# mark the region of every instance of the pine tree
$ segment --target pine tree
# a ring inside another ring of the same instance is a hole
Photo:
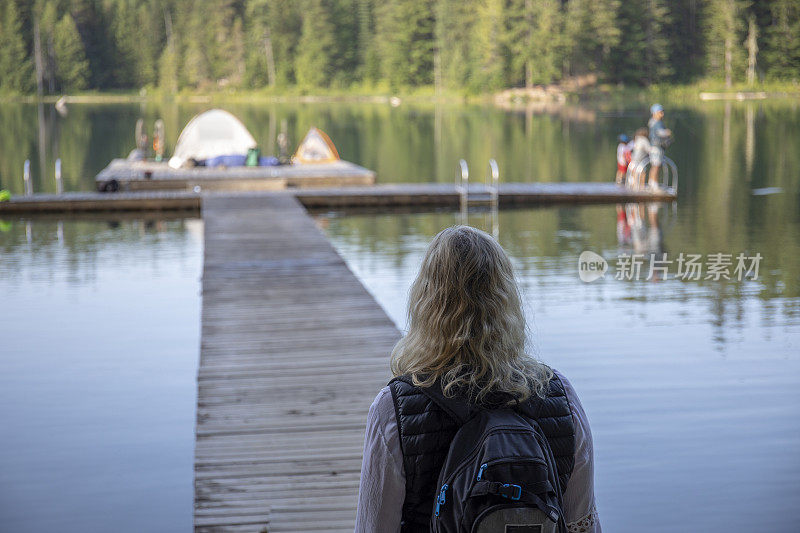
[[[358,80],[359,72],[359,22],[356,16],[358,0],[333,0],[332,7],[332,20],[335,26],[335,48],[331,58],[333,71],[333,83],[340,87],[344,87]]]
[[[503,85],[504,63],[502,38],[504,34],[504,23],[503,0],[480,0],[478,7],[478,14],[477,21],[473,29],[473,35],[471,39],[473,56],[470,61],[473,71],[471,78],[471,89],[477,92],[498,90]]]
[[[744,11],[749,5],[749,0],[711,0],[708,5],[707,16],[708,23],[707,36],[708,41],[707,45],[708,61],[710,73],[724,76],[726,88],[731,86],[737,65],[743,64],[743,48],[739,45],[743,40],[744,23],[742,18]]]
[[[670,62],[670,42],[667,34],[667,30],[672,22],[669,10],[664,0],[647,0],[647,10],[644,16],[645,20],[646,36],[643,61],[644,73],[648,83],[655,83],[660,82],[672,75],[673,71]]]
[[[565,30],[566,38],[571,44],[571,48],[568,58],[568,66],[571,74],[579,74],[592,71],[609,72],[611,68],[612,51],[619,43],[622,37],[622,31],[619,25],[619,18],[620,0],[570,0],[567,6],[567,17]]]
[[[668,66],[671,79],[689,81],[703,74],[704,70],[704,52],[705,41],[702,31],[701,17],[703,13],[702,4],[696,0],[658,0],[668,6],[670,22],[660,30],[669,48]],[[623,6],[629,5],[623,2]]]
[[[366,81],[375,82],[379,80],[381,76],[380,69],[380,55],[379,57],[376,35],[376,6],[374,0],[358,0],[357,7],[359,30],[358,35],[359,67],[361,71],[361,78]]]
[[[757,41],[758,37],[758,31],[755,19],[755,15],[751,14],[748,20],[748,32],[745,44],[748,54],[748,64],[746,74],[748,85],[753,85],[755,81],[757,62],[758,45]]]
[[[390,0],[378,7],[376,12],[377,24],[376,33],[378,37],[377,48],[383,77],[394,87],[430,84],[433,80],[434,15],[432,2],[425,0]]]
[[[591,30],[594,37],[593,43],[599,56],[599,64],[608,67],[607,62],[610,56],[611,51],[620,41],[622,37],[622,31],[618,24],[618,16],[621,0],[596,0],[591,3],[591,9],[592,19]]]
[[[265,0],[249,0],[246,5],[246,19],[249,23],[247,30],[247,39],[248,45],[245,54],[245,84],[250,87],[260,87],[268,85],[274,85],[276,76],[275,69],[274,51],[268,19],[269,15],[269,3]]]
[[[211,79],[212,69],[206,49],[209,42],[205,13],[204,9],[194,9],[191,13],[188,23],[188,29],[185,48],[183,52],[182,67],[182,77],[186,84],[193,87],[199,87],[205,84]]]
[[[109,0],[102,2],[95,0],[46,0],[55,5],[60,15],[67,11],[73,20],[74,24],[81,39],[82,46],[87,63],[87,86],[102,88],[115,86],[114,75],[116,62],[113,35],[110,29],[112,24],[110,11],[102,6]]]
[[[22,26],[15,0],[6,0],[5,6],[1,6],[3,15],[0,27],[0,92],[18,92],[23,93],[33,88],[33,72],[30,58],[28,56],[23,36]]]
[[[127,0],[121,0],[116,4],[116,8],[111,13],[112,21],[111,30],[113,34],[113,40],[115,51],[115,61],[114,84],[125,87],[136,86],[140,85],[138,77],[139,49],[139,30],[134,9]]]
[[[460,90],[469,85],[472,70],[470,62],[472,55],[470,39],[474,34],[474,25],[476,21],[476,11],[477,0],[437,0],[435,11],[435,48],[439,56],[441,79],[444,86],[454,89]]]
[[[160,87],[172,93],[177,92],[179,85],[179,59],[180,55],[178,49],[177,38],[173,30],[171,11],[164,10],[164,19],[165,45],[158,60],[158,83]]]
[[[506,19],[504,41],[509,54],[509,69],[508,80],[511,85],[517,85],[521,83],[529,86],[533,84],[532,74],[532,60],[531,53],[534,47],[533,39],[534,17],[534,0],[508,0],[505,15]]]
[[[334,85],[341,88],[361,81],[398,87],[433,84],[459,90],[492,91],[507,86],[552,82],[565,75],[595,72],[608,81],[643,84],[674,80],[688,81],[701,76],[717,76],[729,83],[756,74],[787,80],[800,78],[800,1],[791,0],[523,0],[0,0],[0,92],[33,91],[34,21],[38,27],[43,88],[47,91],[116,87],[136,88],[157,83],[171,91],[186,86],[206,88],[223,82],[250,87],[300,85],[311,88]],[[748,51],[757,50],[757,71],[748,64]]]
[[[81,39],[74,21],[70,14],[65,14],[55,26],[53,33],[53,42],[55,65],[55,73],[58,84],[62,92],[81,90],[87,86],[89,75],[89,65]]]
[[[223,48],[219,58],[221,63],[224,67],[221,73],[235,85],[241,85],[244,76],[245,66],[245,54],[244,33],[242,19],[237,16],[234,19],[226,40],[228,44],[227,49]]]
[[[297,56],[297,49],[302,29],[302,23],[301,12],[303,4],[294,0],[269,0],[269,16],[267,22],[269,26],[276,69],[276,84],[280,86],[297,82],[295,68]]]
[[[609,70],[614,80],[628,83],[647,84],[659,82],[669,78],[673,73],[670,59],[671,43],[667,35],[672,19],[664,0],[644,0],[644,6],[628,2],[621,3],[618,24],[626,29],[625,34],[613,51]]]
[[[163,19],[164,11],[160,0],[151,0],[138,6],[136,14],[136,20],[138,29],[138,47],[136,75],[138,87],[156,84],[158,77],[158,61],[160,53],[165,44],[165,35],[163,29]]]
[[[531,74],[535,82],[547,84],[553,81],[558,77],[563,58],[563,19],[558,1],[552,0],[542,0],[538,5],[537,21],[534,33],[534,42],[539,43],[534,48],[532,56],[532,70]]]
[[[536,83],[549,84],[558,77],[562,61],[563,19],[559,4],[556,0],[515,0],[509,3],[507,13],[507,45],[511,57],[510,64],[512,74],[511,83],[515,84],[520,78],[528,88]]]
[[[797,80],[800,76],[800,3],[794,0],[774,0],[770,7],[771,22],[766,31],[765,48],[762,54],[769,76],[778,79]]]
[[[202,56],[205,60],[206,78],[211,81],[236,84],[240,83],[244,70],[244,38],[242,21],[238,15],[232,0],[209,0],[207,4],[207,11],[213,11],[214,16],[209,18],[202,15],[202,36],[198,48]]]
[[[305,8],[302,14],[302,33],[297,47],[296,74],[298,84],[303,87],[310,88],[327,86],[330,81],[335,42],[335,29],[331,19],[331,9],[330,2],[326,0],[306,0]]]
[[[40,15],[37,14],[39,18],[40,38],[41,47],[42,79],[45,91],[51,93],[55,93],[57,84],[56,61],[56,56],[54,46],[54,39],[55,29],[58,22],[58,11],[55,3],[45,3]]]

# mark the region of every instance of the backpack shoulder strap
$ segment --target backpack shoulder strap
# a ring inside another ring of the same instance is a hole
[[[545,416],[562,416],[570,414],[569,402],[567,398],[565,389],[560,379],[554,374],[548,384],[547,389],[546,396],[542,398],[534,396],[523,402],[517,404],[514,409],[529,418],[536,419]],[[566,401],[567,409],[564,413],[554,407],[562,396]]]
[[[466,402],[463,398],[453,397],[445,397],[442,391],[439,379],[431,387],[416,387],[410,375],[403,375],[394,378],[388,383],[399,381],[416,388],[450,416],[461,426],[475,415],[478,409]]]

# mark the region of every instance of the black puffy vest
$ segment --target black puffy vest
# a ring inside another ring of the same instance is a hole
[[[389,384],[396,413],[406,479],[406,491],[402,514],[401,532],[428,531],[437,487],[437,481],[451,442],[458,428],[458,424],[414,385],[409,377],[403,376],[393,379]],[[550,382],[547,398],[534,398],[517,407],[519,411],[537,420],[549,443],[556,460],[561,488],[564,492],[574,466],[575,433],[569,404],[561,381],[555,375]]]

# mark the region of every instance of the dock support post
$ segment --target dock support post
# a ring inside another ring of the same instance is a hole
[[[456,189],[460,194],[460,207],[461,225],[468,225],[468,206],[469,184],[469,172],[467,163],[464,159],[460,159],[456,175]],[[460,185],[458,185],[459,179],[460,177]]]
[[[62,169],[61,160],[59,157],[55,162],[55,173],[56,189],[56,193],[59,195],[63,194]]]
[[[490,199],[493,206],[495,206],[498,202],[499,169],[496,160],[492,158],[489,160],[488,171],[486,178],[486,187],[490,194]],[[490,178],[491,180],[491,186],[490,183]]]
[[[30,170],[30,160],[25,160],[24,165],[23,173],[24,189],[24,195],[32,195],[32,188]]]
[[[488,172],[486,179],[486,186],[490,193],[490,203],[492,236],[497,239],[499,235],[498,211],[499,209],[499,168],[495,159],[489,159]],[[489,185],[489,180],[491,177],[491,185]]]

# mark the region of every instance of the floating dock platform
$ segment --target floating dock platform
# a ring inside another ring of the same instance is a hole
[[[126,159],[115,159],[95,177],[97,191],[194,190],[196,186],[203,190],[278,190],[289,188],[362,186],[375,184],[375,172],[350,162],[342,160],[324,163],[293,164],[258,167],[200,167],[173,169],[165,162],[141,161],[130,161]]]
[[[220,193],[187,190],[177,191],[145,191],[108,193],[90,192],[78,193],[21,195],[12,197],[10,201],[0,202],[0,214],[26,215],[42,213],[103,212],[175,210],[199,210],[206,199]],[[459,208],[463,194],[452,184],[387,184],[367,187],[349,187],[314,189],[294,188],[270,193],[294,197],[304,206],[313,209],[385,208]],[[554,183],[502,183],[497,189],[497,202],[500,207],[535,205],[604,203],[671,202],[677,200],[674,191],[663,189],[656,191],[630,189],[610,183]],[[468,204],[488,204],[491,200],[491,192],[483,186],[474,186],[469,189]],[[254,193],[240,192],[245,195]]]
[[[308,209],[325,209],[371,207],[460,207],[464,197],[463,191],[450,184],[386,184],[370,187],[351,187],[344,189],[312,189],[293,191],[293,195]],[[655,202],[671,202],[678,198],[672,190],[662,188],[656,191],[631,189],[611,183],[580,183],[546,182],[542,183],[503,183],[496,188],[497,202],[500,207],[560,204]],[[482,185],[471,185],[465,198],[469,205],[481,204],[488,205],[492,202],[493,191]]]

